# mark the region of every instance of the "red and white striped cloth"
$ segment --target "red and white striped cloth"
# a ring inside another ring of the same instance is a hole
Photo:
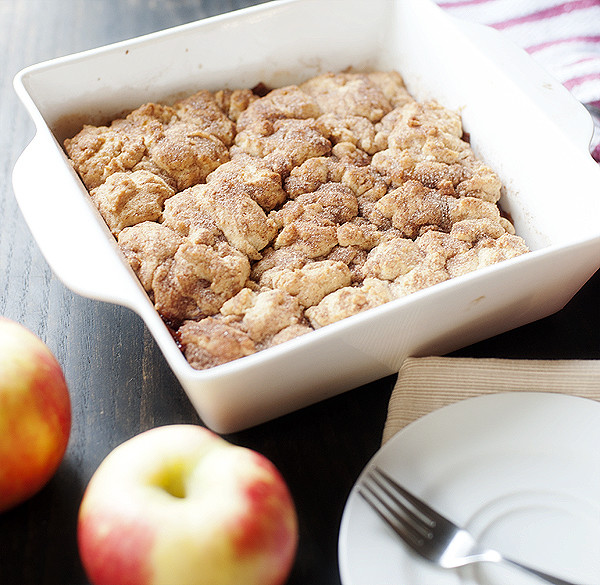
[[[600,113],[600,0],[571,0],[567,1],[547,0],[437,0],[438,5],[453,16],[487,25],[500,31],[525,50],[552,75],[571,91],[573,95],[590,109],[597,108]],[[600,163],[600,116],[594,115],[595,131],[591,146],[591,155]]]

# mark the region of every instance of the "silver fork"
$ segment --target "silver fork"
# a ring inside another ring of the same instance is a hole
[[[383,471],[377,467],[368,473],[359,486],[358,492],[392,529],[418,554],[444,568],[456,568],[478,562],[505,563],[519,568],[549,583],[557,585],[577,585],[569,581],[564,580],[524,565],[506,557],[494,550],[481,547],[468,531],[458,526],[440,514],[414,495],[410,493]]]

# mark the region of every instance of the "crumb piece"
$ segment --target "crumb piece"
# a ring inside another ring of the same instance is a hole
[[[90,195],[104,219],[115,236],[126,227],[147,221],[155,221],[160,218],[163,210],[164,202],[175,194],[174,190],[160,177],[148,171],[140,170],[132,172],[117,172],[108,177],[104,183],[90,191]]]
[[[248,289],[243,289],[239,294],[228,301],[221,307],[221,315],[241,317],[240,327],[247,332],[250,338],[257,343],[263,343],[290,325],[299,324],[302,319],[302,308],[296,299],[284,291],[279,289],[267,290],[257,293]]]
[[[125,119],[118,119],[113,122],[112,126],[128,132],[138,132],[145,136],[146,140],[150,142],[153,136],[158,138],[163,133],[164,127],[177,120],[177,115],[175,110],[170,106],[158,103],[146,103],[128,114]]]
[[[474,197],[465,196],[458,199],[450,200],[450,219],[453,224],[466,219],[481,219],[486,218],[502,224],[506,230],[514,233],[514,229],[510,222],[501,217],[498,206],[490,202]]]
[[[269,347],[279,345],[285,342],[310,332],[314,330],[309,325],[299,324],[293,324],[283,329],[269,340],[268,345]]]
[[[300,195],[294,200],[289,201],[278,211],[270,215],[280,230],[273,247],[277,249],[288,246],[300,251],[310,258],[315,258],[326,255],[338,244],[337,235],[337,225],[352,219],[358,214],[358,203],[357,199],[350,189],[340,184],[334,183],[326,183],[313,192]]]
[[[274,268],[281,269],[292,269],[302,268],[310,259],[299,250],[291,248],[285,248],[275,249],[270,247],[265,249],[261,259],[254,264],[252,268],[251,277],[253,281],[259,282],[265,272]]]
[[[199,130],[217,138],[224,144],[229,147],[233,144],[235,133],[235,125],[229,117],[225,114],[212,93],[206,90],[201,90],[192,95],[175,103],[173,107],[179,119],[194,125]]]
[[[218,183],[229,191],[235,191],[249,197],[261,206],[264,211],[268,212],[283,204],[287,197],[282,187],[281,176],[275,172],[263,161],[245,154],[240,154],[230,161],[220,166],[207,177],[207,183]]]
[[[414,99],[409,93],[404,83],[402,76],[396,71],[375,71],[367,73],[368,79],[378,87],[389,101],[393,108],[398,108],[414,101]]]
[[[268,218],[264,211],[253,199],[241,192],[230,184],[214,181],[208,184],[194,187],[195,204],[202,213],[211,218],[230,244],[253,260],[260,259],[260,251],[272,241],[278,231],[272,219]]]
[[[363,218],[359,217],[342,224],[337,228],[337,238],[340,246],[347,247],[357,247],[364,250],[370,250],[379,244],[383,236],[383,232],[378,229],[374,224]]]
[[[145,288],[150,294],[158,311],[170,320],[196,319],[217,313],[222,304],[242,289],[250,273],[250,266],[246,256],[238,252],[225,242],[220,242],[214,247],[194,243],[178,235],[167,227],[150,221],[123,230],[119,235],[119,245]]]
[[[343,162],[333,157],[316,157],[308,160],[301,165],[293,169],[286,181],[284,187],[289,197],[293,200],[303,194],[310,193],[329,183],[338,183],[352,191],[359,201],[377,201],[387,192],[388,186],[384,178],[368,166],[360,166],[350,162]]]
[[[181,342],[184,350],[184,354],[191,366],[197,369],[206,369],[232,361],[256,352],[256,346],[247,334],[218,317],[208,317],[199,321],[185,321],[178,331]]]
[[[367,258],[367,251],[357,246],[335,246],[326,257],[325,259],[334,261],[335,262],[343,262],[349,268],[351,275],[351,284],[360,284],[364,280],[364,276],[362,269]]]
[[[392,104],[380,86],[375,83],[376,78],[371,78],[367,75],[355,73],[329,73],[317,76],[301,84],[300,88],[314,98],[320,109],[325,113],[330,113],[342,116],[350,116],[361,117],[370,122],[377,122],[387,113],[393,109]],[[390,85],[385,86],[389,92]]]
[[[279,119],[274,122],[266,121],[259,127],[253,126],[238,133],[235,140],[235,146],[231,152],[236,155],[240,152],[256,157],[263,157],[268,165],[276,172],[284,176],[288,175],[294,167],[301,164],[310,158],[329,154],[331,150],[331,143],[320,131],[314,120],[292,119]]]
[[[459,196],[470,196],[477,197],[489,202],[496,203],[500,200],[502,184],[496,173],[486,165],[477,160],[472,153],[465,162],[467,169],[467,178],[459,183],[456,187],[456,191]]]
[[[214,247],[184,241],[179,247],[173,258],[160,265],[155,272],[152,283],[155,305],[158,311],[170,319],[178,321],[186,319],[199,319],[217,313],[224,302],[242,289],[250,273],[250,267],[246,256],[238,252],[225,242],[221,242]]]
[[[317,305],[307,309],[305,313],[311,324],[315,329],[338,321],[355,314],[388,302],[393,299],[389,283],[375,278],[364,279],[362,286],[356,287],[345,287],[329,294]]]
[[[342,168],[338,162],[331,159],[331,157],[320,156],[310,158],[300,165],[294,168],[286,179],[284,187],[289,198],[294,199],[299,195],[314,191],[324,184],[330,181],[340,181],[342,173]]]
[[[322,133],[333,145],[349,143],[361,150],[371,155],[386,147],[385,141],[377,134],[374,124],[366,118],[361,116],[352,116],[350,115],[343,117],[337,114],[328,113],[319,117],[316,121]]]
[[[388,185],[384,178],[372,168],[369,166],[359,166],[352,164],[345,164],[341,178],[341,183],[351,189],[360,201],[377,201],[383,197],[388,191]]]
[[[162,224],[182,236],[190,239],[193,243],[204,244],[211,246],[226,239],[223,232],[219,229],[212,216],[203,208],[197,194],[202,187],[191,187],[169,198],[165,203],[162,218]]]
[[[252,102],[260,98],[249,89],[239,89],[231,90],[227,89],[225,90],[220,90],[215,93],[215,100],[221,109],[232,121],[237,122],[242,112],[246,110]]]
[[[184,239],[169,228],[155,222],[148,221],[123,229],[118,236],[118,243],[120,248],[146,291],[152,294],[152,282],[156,268],[173,257]]]
[[[299,208],[303,211],[299,217],[310,217],[314,215],[319,215],[335,224],[339,224],[350,221],[355,218],[358,212],[358,203],[356,195],[347,187],[339,183],[326,183],[312,192],[303,194],[298,196],[295,201],[289,203],[290,208]]]
[[[316,258],[326,255],[338,244],[337,239],[337,230],[336,226],[333,222],[317,217],[306,219],[298,219],[285,226],[279,233],[273,245],[276,250],[287,246],[309,258]]]
[[[316,119],[321,113],[316,101],[308,94],[295,85],[285,87],[272,90],[267,95],[252,102],[240,115],[237,121],[237,127],[238,133],[242,133],[250,129],[254,132],[261,133],[265,127],[282,120],[295,120],[299,121],[312,119]]]
[[[413,240],[397,236],[388,238],[371,250],[362,268],[362,272],[365,277],[371,277],[389,281],[393,281],[397,278],[404,275],[421,263],[424,260],[425,254]]]
[[[146,152],[146,147],[142,137],[138,135],[128,135],[111,128],[103,126],[97,127],[86,125],[76,136],[65,141],[65,149],[75,169],[79,174],[88,190],[94,189],[100,185],[111,175],[117,172],[130,171],[141,161]]]
[[[426,187],[416,181],[412,180],[389,192],[376,203],[375,208],[385,216],[392,220],[392,225],[400,231],[405,237],[414,238],[420,234],[432,229],[446,232],[450,227],[449,204],[446,196],[440,195],[438,191]]]
[[[206,177],[221,164],[229,160],[229,154],[227,148],[218,138],[204,131],[197,129],[194,124],[183,122],[177,122],[166,127],[162,137],[150,145],[148,150],[150,161],[176,182],[177,190],[181,190],[205,181]]]
[[[304,308],[317,304],[328,294],[340,288],[351,284],[352,278],[350,270],[346,264],[340,261],[324,260],[309,263],[301,268],[291,269],[284,268],[280,269],[274,268],[264,273],[259,284],[275,289],[280,289],[295,297]]]
[[[464,253],[458,254],[448,260],[447,267],[450,276],[453,277],[459,276],[487,266],[527,253],[528,249],[521,237],[505,233],[496,239],[487,237],[481,238],[474,246]]]
[[[453,224],[450,234],[454,239],[470,242],[475,242],[485,237],[494,239],[498,238],[505,233],[504,227],[498,222],[488,218],[482,218],[478,219],[466,219]]]
[[[353,143],[345,141],[346,142],[339,142],[332,145],[331,155],[340,162],[346,164],[351,164],[363,167],[366,167],[370,164],[371,158],[367,153],[359,148]]]
[[[392,288],[396,297],[407,295],[447,280],[451,277],[447,268],[448,261],[458,254],[465,252],[471,246],[466,242],[460,241],[446,233],[437,231],[429,231],[419,237],[415,241],[422,258],[412,269],[398,276],[394,281]]]

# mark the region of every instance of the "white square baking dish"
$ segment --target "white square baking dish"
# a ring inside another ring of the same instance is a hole
[[[37,133],[14,167],[13,181],[15,194],[26,221],[53,271],[70,289],[84,296],[127,306],[141,315],[204,423],[221,434],[240,430],[396,372],[406,356],[441,354],[551,314],[563,307],[600,265],[600,169],[587,152],[593,124],[583,107],[518,49],[504,42],[495,31],[454,21],[427,0],[283,0],[186,25],[147,36],[29,67],[15,77],[15,88],[36,125]],[[506,187],[501,204],[533,252],[434,286],[250,356],[201,372],[188,364],[133,273],[62,150],[63,139],[76,133],[83,123],[103,123],[148,101],[159,101],[203,89],[252,87],[260,82],[273,87],[299,82],[322,72],[348,69],[398,69],[416,99],[433,98],[460,112],[474,151],[499,174]]]

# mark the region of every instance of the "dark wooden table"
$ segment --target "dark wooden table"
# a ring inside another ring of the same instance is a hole
[[[163,424],[200,421],[139,317],[127,309],[81,298],[64,287],[50,271],[25,224],[13,196],[10,177],[14,162],[33,135],[34,127],[12,90],[12,78],[23,66],[261,2],[247,0],[0,0],[0,313],[27,326],[48,344],[62,365],[71,390],[73,414],[72,434],[65,458],[55,477],[35,498],[0,516],[0,585],[87,584],[78,556],[75,531],[78,507],[87,482],[103,458],[121,442],[146,429]],[[340,583],[337,562],[337,537],[344,503],[356,476],[379,447],[393,376],[244,432],[226,436],[230,441],[261,451],[277,465],[288,482],[299,511],[300,547],[289,585],[335,585]],[[455,355],[485,357],[600,359],[600,274],[596,274],[561,312],[546,319],[462,350]]]

